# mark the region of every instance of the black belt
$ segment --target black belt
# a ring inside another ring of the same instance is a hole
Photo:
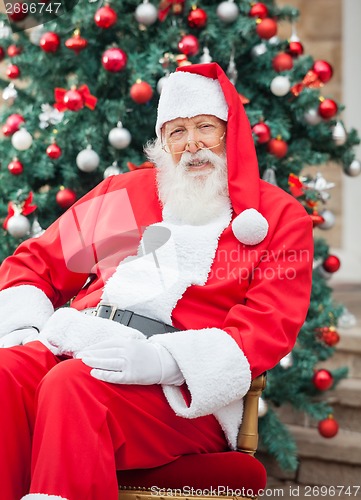
[[[172,326],[150,318],[140,315],[128,310],[117,309],[116,306],[102,304],[94,308],[89,308],[82,311],[86,314],[90,314],[99,317],[112,320],[138,330],[148,337],[157,334],[179,331],[180,330]]]

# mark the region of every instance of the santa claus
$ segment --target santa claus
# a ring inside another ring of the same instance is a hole
[[[260,180],[251,130],[238,93],[218,64],[185,66],[170,75],[160,97],[156,127],[157,139],[146,147],[147,154],[157,167],[109,177],[74,205],[39,238],[26,240],[0,268],[0,354],[1,388],[4,407],[0,414],[2,491],[6,500],[54,498],[71,500],[117,498],[116,470],[161,466],[185,454],[221,451],[236,447],[237,431],[242,418],[242,401],[252,378],[273,367],[292,349],[309,305],[312,263],[312,222],[301,205],[279,188]]]

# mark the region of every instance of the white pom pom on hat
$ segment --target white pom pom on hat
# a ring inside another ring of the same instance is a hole
[[[236,238],[242,243],[246,245],[256,245],[263,241],[267,235],[269,226],[267,220],[255,209],[251,208],[243,211],[232,221],[232,230]]]

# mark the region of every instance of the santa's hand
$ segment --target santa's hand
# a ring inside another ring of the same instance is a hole
[[[141,385],[164,384],[171,384],[178,385],[182,384],[184,380],[177,364],[171,354],[162,345],[151,343],[146,339],[139,339],[125,338],[119,337],[100,342],[78,353],[76,357],[81,359],[84,363],[92,368],[91,373],[93,377],[103,381],[118,384],[137,384]]]
[[[5,348],[21,345],[36,339],[38,337],[39,331],[34,327],[25,327],[23,328],[17,329],[3,336],[0,340],[0,347]]]

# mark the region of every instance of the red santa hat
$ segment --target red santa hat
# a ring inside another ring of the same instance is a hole
[[[260,199],[260,181],[258,163],[250,125],[238,92],[219,65],[215,63],[207,63],[180,67],[170,75],[163,88],[159,102],[156,131],[159,138],[162,125],[169,120],[181,117],[189,118],[201,114],[211,114],[227,122],[226,147],[229,191],[232,206],[237,216],[232,223],[232,229],[238,240],[247,245],[255,245],[259,243],[266,237],[268,230],[268,225],[267,221],[258,210]]]

